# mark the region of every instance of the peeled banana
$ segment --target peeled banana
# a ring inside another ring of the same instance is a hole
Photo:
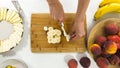
[[[111,3],[119,3],[120,5],[120,0],[102,0],[102,1],[99,6],[101,7]]]
[[[112,4],[108,4],[104,6],[99,8],[96,12],[94,16],[95,21],[96,20],[103,16],[105,14],[111,12],[120,12],[120,4],[116,3],[110,3]]]

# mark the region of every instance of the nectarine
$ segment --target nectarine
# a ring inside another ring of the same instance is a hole
[[[104,50],[106,54],[115,54],[117,51],[117,44],[114,42],[110,41],[106,41],[104,45]]]
[[[106,25],[105,28],[105,32],[110,35],[113,35],[118,33],[118,26],[114,23],[110,23]]]
[[[101,54],[101,49],[100,45],[96,44],[92,44],[90,48],[90,49],[94,56],[97,56]]]

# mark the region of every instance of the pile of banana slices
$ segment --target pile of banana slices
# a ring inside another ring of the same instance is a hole
[[[61,31],[57,29],[52,28],[54,27],[49,27],[45,26],[44,29],[47,33],[47,37],[49,45],[50,44],[54,44],[62,42],[61,41]]]
[[[10,35],[7,39],[1,40],[0,41],[0,53],[8,51],[12,48],[16,46],[20,41],[22,36],[23,30],[22,18],[20,17],[19,13],[13,10],[5,8],[0,8],[0,19],[1,23],[3,21],[5,21],[12,24],[13,26],[13,31],[11,35],[10,33]]]

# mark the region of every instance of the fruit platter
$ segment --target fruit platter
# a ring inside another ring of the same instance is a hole
[[[10,24],[12,27],[12,31],[10,35],[9,33],[9,36],[3,39],[0,39],[0,53],[6,52],[10,50],[16,46],[18,44],[19,44],[20,41],[22,37],[23,32],[23,28],[22,19],[18,12],[17,11],[6,8],[0,8],[0,24],[5,24],[3,23]]]
[[[99,67],[102,68],[119,68],[120,64],[120,19],[118,18],[110,18],[103,20],[99,22],[94,26],[90,32],[90,33],[88,37],[88,50],[90,54],[96,62]]]

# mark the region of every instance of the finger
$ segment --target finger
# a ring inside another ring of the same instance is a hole
[[[71,41],[79,39],[79,36],[76,35],[70,39]]]
[[[53,19],[56,20],[56,16],[54,15],[53,14]]]
[[[72,30],[71,31],[69,34],[71,35],[71,36],[75,34],[76,32]]]
[[[77,36],[74,34],[70,37],[70,41],[71,40],[75,37]]]

